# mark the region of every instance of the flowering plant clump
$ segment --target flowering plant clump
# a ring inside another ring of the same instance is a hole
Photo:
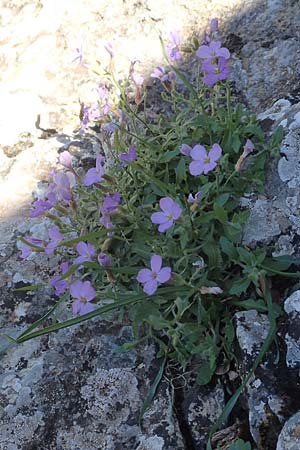
[[[21,342],[111,311],[125,308],[133,325],[134,340],[127,348],[148,337],[153,338],[158,345],[158,356],[174,357],[185,369],[191,361],[197,369],[197,381],[202,384],[208,383],[219,365],[228,368],[234,359],[232,348],[234,337],[232,316],[237,309],[257,308],[260,312],[268,310],[267,296],[267,278],[287,268],[292,263],[269,257],[268,249],[251,250],[242,243],[243,227],[250,213],[239,206],[242,194],[263,190],[264,164],[279,144],[279,134],[266,144],[264,135],[255,118],[242,105],[231,99],[230,86],[227,79],[230,71],[230,53],[214,36],[218,26],[217,18],[212,20],[210,32],[202,44],[196,43],[189,47],[199,64],[199,75],[194,87],[177,66],[185,54],[178,32],[173,32],[163,50],[168,67],[155,67],[151,76],[164,87],[163,99],[172,111],[169,116],[157,113],[157,120],[147,118],[147,108],[141,112],[141,101],[147,102],[144,78],[136,73],[136,60],[131,63],[128,79],[121,83],[117,81],[112,70],[115,51],[106,43],[110,70],[97,70],[104,75],[95,91],[95,102],[83,108],[82,133],[91,121],[101,127],[106,153],[96,155],[94,166],[83,174],[74,167],[72,155],[66,151],[60,155],[61,173],[51,172],[52,180],[44,200],[36,200],[32,210],[31,217],[46,216],[55,223],[49,230],[49,241],[44,241],[28,235],[21,239],[21,258],[26,259],[34,252],[45,252],[47,256],[60,255],[63,262],[49,281],[54,293],[73,317],[66,321],[56,316],[56,324],[42,328],[40,320],[16,340]],[[176,90],[177,80],[181,80],[183,88]]]

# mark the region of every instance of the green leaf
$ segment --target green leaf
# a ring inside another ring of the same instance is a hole
[[[222,235],[219,241],[219,242],[222,252],[226,254],[229,258],[233,260],[233,261],[237,259],[238,255],[236,248],[230,240],[223,236]]]
[[[232,322],[233,321],[228,318],[227,318],[224,329],[224,334],[227,342],[231,344],[234,341],[235,337],[235,329]]]
[[[177,230],[180,232],[180,245],[182,250],[185,250],[189,241],[190,238],[189,233],[187,229],[183,227],[181,227]]]
[[[215,205],[220,206],[224,206],[224,205],[227,201],[229,199],[230,195],[229,193],[225,193],[220,195],[215,199]]]
[[[180,155],[180,151],[179,149],[175,149],[175,150],[165,152],[164,155],[163,153],[159,159],[159,162],[163,163],[168,162],[175,158],[179,153]]]
[[[200,385],[205,385],[209,383],[211,379],[214,374],[216,367],[216,361],[214,361],[213,365],[211,361],[204,361],[203,363],[202,361],[200,368],[198,369],[197,374],[196,383]]]
[[[160,315],[151,315],[145,320],[156,330],[166,330],[169,328],[170,324],[170,322],[166,320]]]
[[[244,292],[246,292],[246,291],[249,286],[251,282],[251,280],[247,278],[242,278],[244,279],[235,280],[232,284],[230,289],[229,292],[230,295],[239,295]]]
[[[248,265],[249,266],[253,266],[254,261],[255,263],[254,255],[244,247],[237,247],[237,251],[240,257],[241,261]]]
[[[186,179],[186,167],[184,158],[181,158],[176,168],[175,169],[177,183],[179,183],[183,180]]]
[[[251,444],[248,442],[243,441],[242,439],[239,439],[233,443],[229,448],[228,450],[251,450]]]
[[[29,285],[14,289],[15,292],[28,291],[33,291],[41,289],[41,288],[45,286],[42,284],[38,284],[34,285]]]
[[[267,307],[264,301],[265,300],[260,299],[256,300],[257,299],[247,299],[249,300],[239,301],[234,301],[231,303],[239,308],[240,308],[248,310],[254,309],[258,311],[259,312],[265,312],[267,311]]]
[[[221,264],[222,259],[219,247],[216,243],[208,241],[203,244],[202,249],[204,253],[208,256],[209,266],[214,267],[219,267]]]
[[[227,223],[228,221],[228,216],[227,212],[223,207],[218,205],[215,202],[214,207],[214,211],[216,219],[220,221],[222,223]]]
[[[286,255],[282,256],[270,258],[268,256],[262,263],[262,264],[266,270],[268,269],[271,271],[283,271],[288,269],[292,264],[299,265],[300,265],[300,258],[293,258],[293,257],[289,255]]]
[[[234,133],[232,137],[232,139],[231,144],[233,149],[235,153],[237,153],[239,152],[241,147],[241,142],[238,133]]]

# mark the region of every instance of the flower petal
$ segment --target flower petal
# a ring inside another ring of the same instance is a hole
[[[211,171],[214,170],[217,165],[217,163],[215,162],[211,162],[207,164],[205,164],[204,169],[204,173],[205,175]]]
[[[199,161],[203,161],[206,157],[207,159],[207,154],[206,150],[203,146],[199,145],[195,145],[192,150],[190,154],[193,160]]]
[[[175,202],[174,203],[172,211],[173,219],[176,220],[181,216],[182,212],[182,210],[180,206]]]
[[[182,144],[180,148],[180,151],[182,155],[186,156],[190,156],[190,154],[192,150],[192,149],[189,145],[185,144]]]
[[[213,145],[210,151],[208,156],[210,160],[210,161],[214,162],[218,160],[221,157],[222,153],[222,148],[218,145],[220,144],[213,144]]]
[[[141,269],[138,273],[137,277],[137,281],[141,283],[145,283],[151,280],[152,280],[152,271],[148,269]]]
[[[159,255],[153,255],[151,258],[151,267],[152,271],[157,273],[158,272],[160,271],[162,264],[162,257]]]
[[[175,220],[171,219],[169,220],[165,223],[161,224],[158,228],[158,231],[162,233],[166,231],[167,229],[171,228],[174,222],[174,221]]]
[[[206,45],[201,45],[197,51],[196,50],[196,55],[200,58],[206,59],[211,58],[211,49]]]
[[[224,47],[221,47],[218,51],[218,56],[221,57],[225,58],[226,60],[230,59],[230,53],[228,49]]]
[[[87,187],[92,185],[101,181],[102,179],[101,175],[99,173],[96,168],[92,168],[90,169],[89,169],[84,179],[83,184]]]
[[[164,267],[157,273],[157,277],[156,278],[158,282],[163,283],[167,282],[171,277],[171,268],[169,267]]]
[[[80,280],[76,280],[75,282],[70,285],[70,292],[71,296],[75,298],[79,298],[81,297],[82,289],[82,282]]]
[[[191,175],[196,176],[202,174],[204,170],[204,163],[201,161],[194,161],[189,164],[189,170]]]
[[[166,223],[168,220],[167,216],[162,212],[156,212],[151,215],[151,222],[155,224],[159,224]]]
[[[74,314],[79,314],[81,312],[82,304],[79,300],[76,300],[72,305],[72,309]]]
[[[172,210],[174,202],[170,197],[165,197],[160,199],[160,207],[162,210],[164,212],[168,214],[172,214]]]
[[[73,263],[76,264],[80,264],[89,260],[88,259],[86,256],[82,255],[80,256],[79,256],[73,260]]]
[[[96,305],[91,303],[86,303],[84,304],[83,304],[81,308],[80,315],[83,315],[93,311],[96,309]]]
[[[83,281],[82,291],[82,295],[88,302],[95,298],[96,294],[96,292],[92,285],[90,281],[85,281],[84,283]]]
[[[158,282],[154,279],[152,279],[152,280],[145,283],[143,290],[146,294],[150,295],[154,294],[157,289],[158,285]]]

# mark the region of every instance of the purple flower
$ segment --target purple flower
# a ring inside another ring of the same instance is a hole
[[[72,161],[73,157],[72,156],[68,151],[65,151],[61,153],[59,157],[59,162],[66,168],[72,170]]]
[[[88,66],[83,63],[84,57],[84,50],[83,50],[86,39],[86,37],[83,37],[79,45],[76,49],[74,56],[71,62],[71,64],[78,60],[80,65],[86,67]]]
[[[111,218],[110,214],[106,213],[107,212],[102,212],[102,214],[100,218],[100,224],[102,224],[105,228],[109,230],[114,228],[114,226],[111,220]]]
[[[101,84],[96,88],[96,92],[98,96],[97,101],[98,102],[103,114],[106,115],[108,114],[110,110],[110,106],[108,92],[107,88],[102,84]]]
[[[48,196],[48,200],[37,200],[34,204],[34,208],[30,213],[30,218],[39,217],[42,215],[47,211],[57,204],[57,202],[56,197],[55,200],[54,199],[52,195],[51,197],[52,201],[49,200],[49,198]],[[55,196],[55,194],[54,193],[50,193],[52,194]]]
[[[144,77],[139,74],[135,72],[132,72],[131,75],[133,81],[137,88],[141,88],[144,82]]]
[[[137,281],[144,284],[143,290],[146,294],[150,295],[154,294],[157,289],[159,283],[165,283],[170,280],[171,276],[171,267],[162,267],[162,257],[158,255],[153,255],[151,258],[151,269],[141,269],[137,276]]]
[[[21,253],[20,255],[21,259],[26,260],[32,253],[32,248],[26,244],[22,243],[20,246]]]
[[[180,148],[180,151],[182,155],[186,156],[190,156],[192,150],[192,146],[191,148],[190,146],[186,144],[182,144]]]
[[[55,293],[58,297],[59,296],[65,292],[68,288],[69,286],[67,281],[69,277],[65,279],[61,279],[62,275],[64,275],[69,269],[69,264],[68,262],[64,262],[60,265],[61,271],[61,275],[56,275],[51,278],[50,281],[51,286],[55,289]]]
[[[70,285],[70,293],[73,298],[78,299],[72,304],[73,313],[76,314],[83,315],[88,313],[92,311],[96,308],[96,305],[89,303],[95,298],[96,294],[95,290],[89,281],[83,281],[78,280]]]
[[[217,41],[212,41],[208,45],[204,45],[200,46],[196,53],[196,55],[200,58],[210,61],[215,59],[221,57],[227,60],[230,58],[230,53],[228,49],[224,47],[221,47],[221,42]]]
[[[21,252],[20,257],[24,260],[26,259],[36,250],[29,245],[21,242],[20,247]],[[44,241],[40,239],[29,236],[25,236],[25,239],[34,246],[42,246],[44,245]]]
[[[203,193],[200,191],[198,191],[195,195],[194,197],[192,194],[189,194],[187,201],[188,203],[193,204],[199,204],[203,197]]]
[[[83,109],[83,117],[81,126],[80,130],[82,131],[86,129],[89,123],[90,119],[90,108],[88,106],[84,106]]]
[[[80,256],[79,256],[74,260],[74,264],[80,264],[84,262],[91,262],[95,255],[95,246],[91,244],[83,242],[79,242],[76,247],[76,249]]]
[[[236,163],[235,168],[236,171],[239,172],[241,171],[244,165],[245,159],[246,161],[247,156],[253,152],[255,148],[254,145],[250,139],[247,139],[242,155],[241,155]]]
[[[103,203],[100,206],[100,211],[101,215],[100,222],[105,228],[110,229],[114,228],[114,227],[111,221],[111,213],[113,213],[118,207],[121,201],[121,197],[119,193],[117,191],[116,193],[105,196]]]
[[[89,109],[89,119],[93,120],[91,121],[96,121],[100,118],[101,114],[98,103],[94,103]]]
[[[111,43],[109,42],[108,42],[105,44],[104,45],[105,50],[109,53],[110,57],[113,58],[114,56],[113,48]]]
[[[218,159],[221,157],[222,151],[221,147],[217,144],[214,144],[208,154],[207,153],[204,147],[200,145],[196,145],[191,152],[191,156],[194,161],[190,163],[189,168],[190,174],[194,176],[200,175],[200,174],[204,173],[205,175],[216,167]]]
[[[202,286],[200,289],[200,293],[204,295],[208,294],[217,295],[222,294],[223,292],[223,291],[220,287],[216,286],[212,287]]]
[[[63,235],[62,235],[58,226],[53,226],[48,230],[48,234],[50,238],[50,241],[45,248],[45,252],[48,256],[53,255],[54,251],[57,247],[59,243],[63,238]]]
[[[166,74],[165,69],[163,67],[157,66],[153,71],[150,76],[153,78],[157,78],[161,80],[161,81],[165,81],[168,80],[168,74]]]
[[[227,62],[225,58],[219,57],[217,65],[207,60],[202,63],[202,69],[205,75],[204,80],[203,80],[205,84],[211,87],[216,83],[219,81],[225,80],[228,76],[230,72],[230,68],[228,67]]]
[[[109,255],[108,255],[104,253],[100,253],[98,256],[98,261],[100,265],[101,266],[105,267],[109,267],[111,265],[111,261]]]
[[[121,197],[119,192],[115,192],[117,193],[106,195],[105,197],[102,206],[100,207],[100,211],[110,213],[116,210],[118,207],[121,201]]]
[[[182,56],[180,49],[180,36],[178,31],[173,31],[170,33],[170,37],[171,43],[167,45],[166,50],[167,54],[171,61],[181,60]]]
[[[170,71],[169,73],[168,71],[168,81],[173,82],[176,80],[176,73],[174,71]]]
[[[254,145],[250,139],[247,139],[246,144],[245,144],[243,153],[245,157],[247,156],[254,151],[255,148]]]
[[[50,185],[50,189],[51,189],[53,193],[54,191],[55,190],[59,198],[69,203],[69,202],[73,200],[72,188],[75,184],[76,183],[74,174],[70,173],[72,172],[68,172],[66,173],[53,173],[53,184]]]
[[[181,215],[182,211],[181,207],[174,201],[170,197],[165,197],[160,200],[160,207],[163,212],[156,212],[151,215],[151,221],[155,224],[159,224],[158,231],[162,233],[171,227],[174,223]]]
[[[113,133],[118,128],[117,124],[113,122],[109,122],[109,123],[102,124],[101,129],[105,131],[107,133]]]
[[[105,158],[101,155],[97,155],[96,160],[96,167],[94,168],[89,169],[85,177],[83,182],[84,186],[90,186],[103,180],[103,176],[105,173],[105,171],[102,164]]]
[[[127,164],[136,160],[137,156],[136,150],[134,146],[133,145],[129,147],[129,149],[128,153],[122,153],[119,155],[119,159],[125,163]]]
[[[213,18],[212,20],[211,18],[210,27],[210,32],[213,33],[218,31],[218,18]]]

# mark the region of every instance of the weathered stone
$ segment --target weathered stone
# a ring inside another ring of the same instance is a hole
[[[270,325],[267,316],[260,314],[255,310],[249,310],[247,311],[237,312],[234,317],[236,324],[236,335],[239,346],[242,352],[242,357],[243,365],[249,369],[250,369],[264,342],[268,334]]]
[[[285,341],[287,346],[286,361],[288,367],[296,368],[300,368],[300,291],[298,290],[285,300],[284,307],[286,313],[288,314],[287,331],[285,335]]]
[[[209,431],[222,412],[225,405],[224,390],[223,386],[219,383],[214,386],[190,386],[185,394],[185,398],[183,404],[183,418],[190,431],[192,441],[195,448],[204,449],[206,445]]]
[[[3,409],[0,419],[0,441],[3,448],[8,445],[25,448],[29,445],[47,450],[58,449],[94,450],[95,448],[105,450],[141,448],[149,449],[157,444],[163,449],[185,448],[178,424],[173,412],[170,388],[165,382],[160,386],[158,393],[144,417],[142,429],[139,424],[138,417],[144,399],[157,372],[152,370],[154,353],[152,347],[144,347],[141,355],[136,351],[125,353],[118,352],[118,348],[121,343],[131,338],[131,329],[116,323],[112,325],[107,322],[91,321],[88,326],[84,325],[60,331],[58,335],[52,335],[46,338],[29,341],[16,347],[3,358],[1,380]]]
[[[284,425],[282,429],[277,443],[276,450],[298,450],[300,447],[300,411],[291,417]]]

